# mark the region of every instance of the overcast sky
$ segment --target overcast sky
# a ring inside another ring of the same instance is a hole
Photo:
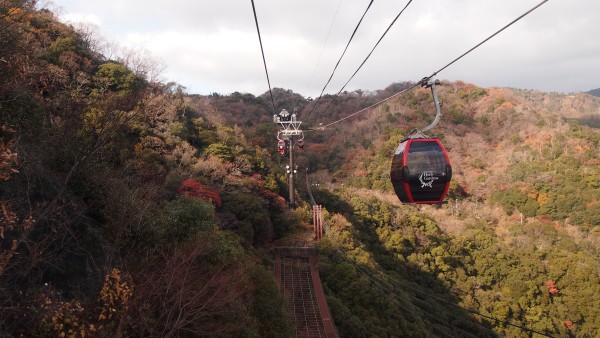
[[[147,51],[166,65],[163,80],[179,82],[190,93],[209,94],[214,92],[228,94],[237,91],[260,95],[268,90],[264,68],[250,0],[106,0],[100,1],[52,0],[61,20],[71,22],[86,22],[97,25],[99,34],[105,39],[125,46]],[[561,92],[586,91],[600,87],[600,0],[551,0],[450,67],[438,74],[438,79],[461,80],[483,87],[498,86]],[[416,81],[433,73],[511,21],[538,4],[541,0],[414,0],[388,33],[367,62],[345,89],[381,90],[393,82]],[[255,4],[272,88],[290,89],[305,96],[318,97],[358,22],[370,0],[255,0]],[[375,0],[325,93],[337,93],[364,59],[395,17],[406,4],[408,0]]]

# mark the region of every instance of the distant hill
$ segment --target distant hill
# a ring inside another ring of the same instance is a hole
[[[600,88],[596,88],[598,89],[594,89],[587,92],[587,93],[592,95],[595,96],[600,97]]]
[[[568,207],[559,197],[569,195],[565,189],[574,185],[574,177],[585,178],[597,175],[599,131],[592,129],[600,127],[600,99],[589,95],[549,93],[532,90],[501,88],[482,88],[461,81],[445,82],[437,90],[444,103],[442,123],[431,134],[443,139],[453,162],[455,188],[449,190],[452,196],[466,195],[472,199],[502,205],[509,215],[515,209],[529,217],[544,217],[585,227],[600,225],[600,218],[595,216],[598,205],[594,197],[597,187],[581,182],[582,199],[576,206],[590,206],[577,209],[574,204]],[[305,153],[296,154],[298,166],[307,168],[324,182],[344,182],[345,186],[392,192],[389,180],[389,156],[407,132],[413,128],[429,124],[433,115],[433,106],[430,92],[424,88],[419,88],[392,99],[369,111],[324,130],[306,135]],[[230,124],[236,124],[245,129],[250,140],[259,146],[275,151],[276,127],[272,122],[267,98],[238,93],[227,96],[204,98],[208,103],[191,102],[193,108],[202,115],[213,110]],[[409,84],[397,84],[371,95],[354,92],[343,93],[327,108],[332,99],[328,97],[320,101],[312,113],[314,103],[288,90],[278,89],[273,92],[277,108],[295,109],[305,126],[326,125],[344,118],[406,87]],[[544,173],[552,185],[536,180],[522,181],[533,173]],[[557,159],[562,159],[565,169],[556,174]],[[542,202],[528,197],[527,193],[532,191],[531,195],[544,195]],[[506,172],[516,173],[507,177]]]
[[[445,82],[438,89],[444,115],[441,124],[430,132],[444,143],[452,163],[453,176],[447,204],[438,208],[403,206],[397,201],[389,181],[390,159],[399,142],[412,128],[425,126],[431,122],[434,109],[431,94],[426,88],[416,88],[351,118],[342,119],[400,90],[402,85],[369,96],[357,91],[345,93],[316,102],[301,101],[294,93],[283,90],[274,93],[277,110],[295,108],[304,126],[332,125],[322,130],[306,132],[304,150],[294,153],[299,168],[306,168],[310,181],[321,185],[311,191],[315,200],[327,210],[328,242],[320,247],[320,275],[325,285],[332,317],[342,336],[392,336],[411,331],[420,336],[430,334],[429,313],[447,323],[454,323],[457,316],[472,325],[445,328],[455,330],[451,336],[460,336],[463,330],[476,337],[523,336],[517,328],[479,322],[448,302],[518,324],[525,317],[527,324],[549,335],[582,336],[595,334],[599,325],[600,301],[587,295],[600,293],[597,273],[588,273],[597,265],[600,239],[600,155],[600,132],[589,125],[600,112],[600,98],[584,94],[565,94],[506,88],[482,88],[459,81]],[[202,99],[207,103],[192,107],[203,116],[211,111],[246,129],[250,142],[260,142],[283,167],[287,161],[276,153],[276,130],[269,116],[270,106],[250,95],[235,95]],[[415,312],[408,318],[396,304],[409,304]]]

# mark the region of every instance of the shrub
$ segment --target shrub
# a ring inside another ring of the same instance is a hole
[[[256,243],[264,243],[272,239],[273,235],[273,228],[267,207],[261,198],[247,193],[243,193],[236,191],[223,196],[224,207],[234,215],[238,221],[251,224],[254,231],[254,235],[252,241]]]
[[[187,179],[182,182],[181,186],[177,190],[178,194],[182,196],[187,196],[193,198],[197,198],[201,199],[205,201],[211,202],[217,207],[221,207],[222,203],[219,194],[215,191],[210,189],[206,186],[200,183],[193,179]]]
[[[158,221],[155,228],[156,234],[158,238],[167,243],[177,243],[186,239],[199,232],[213,229],[215,226],[213,206],[202,200],[191,198],[186,196],[182,196],[169,203],[164,204],[167,213],[164,219]]]

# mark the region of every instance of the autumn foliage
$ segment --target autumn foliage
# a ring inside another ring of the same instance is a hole
[[[565,327],[569,330],[572,330],[573,328],[573,322],[571,320],[568,320],[564,321],[564,323]]]
[[[12,174],[17,172],[16,167],[18,164],[18,157],[16,153],[11,149],[14,144],[14,140],[9,140],[8,142],[4,142],[2,138],[0,138],[0,180],[7,180],[10,176]],[[11,129],[5,125],[0,128],[0,137],[6,134],[11,134],[15,131]]]
[[[221,207],[222,203],[219,194],[215,191],[210,189],[206,186],[200,183],[193,179],[187,179],[182,182],[181,186],[177,190],[178,194],[181,195],[190,197],[203,199],[203,200],[212,202],[216,207]]]
[[[554,281],[549,280],[549,281],[546,282],[546,286],[547,285],[549,289],[549,293],[554,294],[555,294],[559,293],[559,289],[557,289],[557,288]]]
[[[272,162],[267,150],[250,146],[240,128],[225,126],[211,104],[190,108],[181,85],[158,83],[159,65],[134,51],[111,46],[109,56],[102,55],[109,47],[97,40],[94,28],[83,24],[77,28],[60,23],[52,12],[37,0],[0,0],[0,171],[0,337],[146,337],[231,336],[260,337],[289,336],[282,327],[290,327],[273,277],[244,241],[265,244],[272,239],[275,225],[284,230],[284,210],[272,210],[259,189],[278,190],[277,176],[271,173]],[[220,207],[226,191],[236,196],[219,211],[212,206]],[[240,237],[243,228],[249,236]],[[263,100],[255,100],[258,108]],[[227,223],[231,228],[218,227]]]
[[[265,189],[264,189],[259,192],[261,196],[268,200],[271,206],[281,207],[285,207],[286,203],[285,198],[269,190]]]

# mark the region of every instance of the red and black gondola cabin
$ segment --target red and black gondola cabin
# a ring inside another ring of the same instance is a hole
[[[391,179],[393,187],[398,197],[403,203],[416,204],[441,204],[448,191],[452,175],[452,171],[448,155],[442,143],[436,138],[409,138],[400,143],[394,155],[391,168]]]
[[[278,149],[279,153],[283,156],[285,154],[285,150],[286,146],[285,141],[281,140],[278,140]]]

